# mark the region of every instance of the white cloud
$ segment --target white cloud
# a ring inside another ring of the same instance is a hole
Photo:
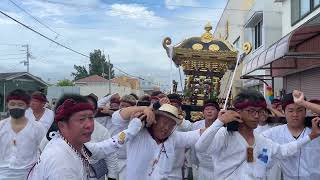
[[[61,6],[57,5],[58,4],[53,4],[40,1],[32,0],[27,0],[29,1],[24,1],[23,4],[26,5],[35,9],[37,9],[38,10],[33,12],[36,12],[36,16],[42,18],[42,17],[55,16],[63,16],[64,14],[62,9]]]
[[[152,26],[162,26],[167,24],[169,22],[163,18],[155,15],[155,14],[151,9],[150,11],[147,7],[137,4],[113,4],[110,9],[106,13],[107,15],[115,17],[117,16],[123,19],[126,19],[135,20],[139,22],[143,25]]]
[[[62,19],[56,18],[52,18],[52,22],[50,22],[56,25],[66,25],[69,24]]]
[[[68,0],[68,3],[73,4],[75,4],[85,6],[89,6],[93,7],[99,5],[101,3],[100,0]]]
[[[0,17],[0,24],[9,24],[7,25],[12,24],[17,24],[15,22],[11,20],[4,17],[5,18]]]
[[[69,16],[74,16],[81,15],[86,11],[89,9],[93,9],[97,8],[102,7],[102,5],[99,0],[71,0],[65,1],[61,0],[49,1],[29,0],[22,1],[23,6],[27,6],[27,10],[33,10],[32,14],[36,16],[37,17],[42,18],[56,16],[62,17]]]
[[[165,4],[168,9],[171,9],[169,10],[175,9],[179,6],[194,6],[198,5],[198,0],[165,0]]]
[[[164,37],[170,36],[175,44],[180,42],[185,38],[193,36],[200,36],[203,32],[203,26],[207,23],[206,19],[211,20],[218,20],[216,12],[209,9],[189,8],[181,8],[181,11],[171,11],[149,7],[143,5],[133,4],[106,4],[99,0],[51,0],[60,3],[54,4],[44,0],[23,0],[23,7],[33,15],[39,18],[45,23],[60,34],[56,40],[61,43],[84,54],[88,54],[95,49],[104,49],[105,53],[110,55],[111,62],[123,70],[133,75],[144,76],[149,74],[154,77],[161,79],[165,82],[169,82],[170,70],[170,63],[163,48],[161,43]],[[73,78],[69,75],[74,71],[73,65],[87,65],[88,59],[65,49],[54,44],[26,29],[19,26],[14,26],[9,24],[1,25],[0,34],[7,34],[1,38],[2,43],[30,44],[30,50],[35,59],[31,59],[30,66],[30,72],[41,77],[45,80],[50,79],[53,81],[65,78]],[[45,34],[54,39],[56,35],[40,25],[28,16],[13,7],[9,7],[7,11],[18,13],[14,17],[18,16],[21,21],[33,27],[37,27],[41,33]],[[11,62],[4,61],[0,69],[3,72],[21,71],[27,69],[23,64],[19,64],[20,60],[10,61]],[[174,67],[174,79],[179,81],[178,71]],[[61,4],[62,3],[72,3],[80,1],[75,7]],[[0,23],[11,23],[4,18],[0,16]],[[15,54],[19,49],[15,47],[9,47]],[[172,4],[182,3],[183,2],[177,0],[168,2]],[[193,1],[185,0],[182,4],[189,5]],[[5,50],[4,47],[0,47],[0,51]],[[90,8],[98,5],[98,8]],[[156,28],[145,28],[152,26]],[[120,74],[118,70],[115,74]]]
[[[149,11],[146,7],[140,5],[134,4],[113,4],[111,7],[111,9],[108,14],[112,16],[121,16],[132,19],[139,19],[156,18],[153,11]]]
[[[8,24],[6,25],[18,24],[12,20],[8,17],[4,16],[5,15],[0,14],[0,24]],[[12,11],[4,11],[4,13],[12,17],[13,18],[20,20],[24,19],[23,15],[19,13],[16,13]]]

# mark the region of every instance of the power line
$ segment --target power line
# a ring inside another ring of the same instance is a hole
[[[20,63],[16,64],[10,66],[6,68],[7,70],[12,71],[17,69],[18,65],[20,65]]]
[[[192,8],[202,9],[219,10],[223,10],[226,8],[220,7],[215,7],[201,6],[187,5],[169,4],[165,5],[153,3],[133,3],[136,5],[146,5],[156,7],[160,7],[164,6],[173,7]],[[71,3],[60,2],[49,0],[44,0],[46,1],[40,0],[38,0],[38,1],[61,5],[71,7],[79,7],[84,8],[95,9],[95,10],[100,7],[97,6],[94,6],[82,5]],[[231,8],[225,10],[243,11],[247,11],[249,10],[240,9]],[[101,8],[99,8],[103,10],[105,9]],[[124,2],[119,2],[122,3]]]
[[[44,2],[52,4],[61,5],[69,7],[73,7],[73,8],[77,7],[80,8],[78,7],[85,8],[93,9],[97,9],[99,8],[98,6],[92,7],[94,6],[82,5],[72,3],[60,2],[48,0],[38,0],[36,1]]]
[[[0,54],[0,56],[9,56],[20,55],[24,55],[26,53],[17,53],[15,54]]]
[[[9,0],[11,3],[22,11],[24,12],[36,21],[45,27],[59,36],[60,34],[55,31],[47,25],[43,23],[38,19],[31,14],[20,6],[13,1],[11,0]]]
[[[141,77],[131,75],[124,71],[119,68],[118,69],[115,65],[114,68],[122,73],[123,73],[129,76],[139,78]]]
[[[119,68],[118,68],[114,66],[115,69],[129,76],[139,79],[144,81],[149,82],[154,85],[158,85],[157,84],[151,81],[147,80],[144,78],[139,76],[135,76],[127,73]]]
[[[75,50],[71,49],[71,48],[59,43],[59,42],[56,41],[44,35],[30,27],[26,25],[12,17],[0,10],[0,13],[11,19],[21,25],[37,34],[50,41],[60,46],[73,52],[78,54],[89,58],[89,56]]]
[[[156,7],[161,7],[165,6],[172,7],[191,8],[202,9],[216,10],[233,11],[240,11],[247,12],[250,10],[233,8],[217,7],[200,6],[190,5],[186,5],[170,4],[164,5],[166,4],[147,3],[136,3],[136,2],[132,4],[139,5],[144,5]],[[100,6],[78,5],[80,4],[70,3],[60,2],[49,0],[36,0],[39,1],[44,2],[52,4],[60,5],[68,7],[77,8],[84,8],[98,10],[96,9],[105,10],[108,8],[104,8]],[[266,12],[280,12],[278,11],[268,10],[270,11],[263,11]],[[125,4],[125,2],[121,2],[119,3]]]
[[[0,43],[0,46],[22,46],[24,44],[12,44]]]
[[[19,21],[12,17],[0,10],[0,13],[11,19],[21,25],[37,34],[50,41],[64,48],[80,55],[85,57],[89,58],[91,57],[75,50],[71,49],[71,48],[64,45],[44,35],[30,27]],[[144,79],[138,76],[134,76],[129,74],[130,73],[127,73],[119,68],[118,69],[115,65],[114,68],[125,74],[129,76],[138,78],[139,79],[144,80]]]
[[[52,1],[45,1],[45,2],[62,5],[66,6],[70,6],[74,8],[74,7],[78,6],[83,7],[93,8],[95,9],[99,7],[94,7],[82,5],[78,5],[71,3],[58,2]],[[182,19],[187,22],[189,21],[195,22],[204,21],[208,21],[208,19],[200,19],[192,18],[180,17],[176,17],[174,18]],[[163,22],[163,20],[153,17],[143,17],[143,19],[148,20],[156,21],[161,22]],[[30,14],[28,14],[32,17],[37,21],[42,24],[46,27],[51,29],[51,28],[44,24],[40,22],[35,17]],[[127,15],[132,15],[136,13],[128,12],[121,12],[122,14]],[[191,7],[192,6],[178,5],[168,5],[171,6]],[[98,29],[96,28],[91,28],[86,27],[82,29]],[[148,28],[155,29],[159,29],[161,28],[150,27]],[[210,8],[213,9],[224,9],[222,8]],[[20,7],[19,8],[27,13],[25,10]],[[142,5],[146,4],[147,3],[139,3]],[[13,3],[15,3],[10,0],[9,1]],[[54,31],[52,32],[54,32],[59,35],[59,34]],[[217,21],[212,21],[215,22],[219,22]],[[233,9],[229,9],[227,10],[231,10]],[[149,4],[149,3],[147,4],[148,6]],[[16,5],[18,6],[19,5],[15,4]],[[100,8],[101,9],[103,10],[104,9]],[[232,24],[229,25],[232,26]],[[235,26],[240,26],[238,25],[237,25]],[[137,4],[136,2],[135,4]],[[203,8],[205,8],[204,6]]]
[[[25,59],[25,57],[18,57],[14,58],[8,58],[0,59],[1,60],[10,60],[21,59]]]

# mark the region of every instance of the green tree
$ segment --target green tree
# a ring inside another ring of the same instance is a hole
[[[57,86],[74,86],[73,82],[67,79],[63,79],[65,80],[59,80],[57,84]]]
[[[93,75],[98,75],[103,77],[107,79],[109,78],[109,63],[107,61],[105,55],[102,54],[101,50],[97,49],[99,50],[94,50],[94,52],[90,53],[90,57],[89,72],[88,72],[84,66],[80,66],[74,65],[74,69],[77,71],[72,73],[72,77],[73,75],[75,80],[76,80]],[[110,63],[111,76],[110,78],[113,78],[114,76],[113,64]]]
[[[74,69],[77,71],[70,74],[73,76],[74,76],[74,80],[76,81],[76,80],[84,78],[89,76],[89,74],[85,67],[84,66],[80,66],[74,65]]]

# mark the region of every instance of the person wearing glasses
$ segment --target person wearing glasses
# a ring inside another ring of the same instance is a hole
[[[195,147],[197,152],[205,152],[209,148],[212,150],[214,173],[215,180],[230,180],[239,179],[252,180],[265,179],[267,170],[269,168],[273,165],[272,161],[278,159],[284,160],[296,155],[299,151],[301,147],[305,147],[309,143],[320,135],[320,129],[318,126],[320,119],[314,119],[312,123],[312,130],[307,132],[303,138],[286,144],[280,144],[269,139],[259,134],[254,133],[254,129],[258,126],[260,114],[262,116],[267,105],[263,95],[258,91],[247,89],[243,89],[235,98],[233,104],[236,111],[227,111],[223,110],[219,112],[218,119],[207,129],[206,129],[196,144]],[[239,122],[238,131],[228,131],[228,128],[223,127],[223,125],[227,125],[233,121]]]
[[[283,97],[282,103],[282,107],[285,113],[287,124],[281,125],[264,132],[263,135],[271,140],[280,144],[284,144],[292,142],[296,142],[305,138],[312,132],[312,128],[306,127],[305,119],[306,117],[306,108],[305,104],[309,105],[310,103],[306,101],[304,96],[302,92],[298,91],[294,91],[293,93],[287,94]],[[277,162],[280,166],[281,170],[283,174],[284,180],[313,180],[320,179],[320,167],[318,163],[320,156],[320,140],[318,137],[317,139],[298,149],[298,151],[295,155]],[[314,120],[319,120],[319,118],[315,118]]]

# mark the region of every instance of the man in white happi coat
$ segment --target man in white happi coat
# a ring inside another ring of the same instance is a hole
[[[273,141],[282,144],[298,141],[307,137],[312,131],[311,127],[307,127],[305,123],[306,113],[306,107],[303,105],[306,103],[310,103],[304,100],[304,96],[302,92],[296,91],[293,94],[291,93],[284,96],[282,100],[282,107],[285,113],[287,124],[275,127],[268,130],[263,133],[264,136],[271,139]],[[283,160],[277,160],[280,166],[283,174],[284,180],[315,180],[320,179],[320,167],[318,161],[320,157],[320,140],[318,137],[317,139],[298,149],[298,151],[295,155]]]
[[[190,163],[192,164],[192,168],[193,178],[196,179],[200,180],[204,180],[208,179],[209,180],[213,179],[213,169],[212,156],[212,152],[209,152],[209,149],[205,152],[200,153],[196,151],[194,147],[186,154],[189,158]],[[216,101],[212,100],[206,100],[202,108],[203,110],[203,114],[205,119],[192,123],[188,120],[184,120],[178,128],[181,131],[190,131],[199,129],[203,129],[207,128],[217,119],[220,109],[219,105]]]
[[[112,120],[111,122],[113,112],[118,110],[120,105],[120,97],[118,93],[115,93],[102,98],[98,100],[97,105],[98,103],[98,107],[96,117],[96,121],[103,125],[105,127],[111,132],[113,136],[113,129]]]
[[[121,109],[129,107],[136,107],[136,99],[131,95],[124,95],[120,100],[120,104],[119,106],[120,110],[116,111],[112,114],[112,118],[111,120],[112,124],[110,124],[110,131],[112,135],[117,134],[127,128],[129,123],[123,123],[122,118],[123,117],[119,116],[119,111],[120,113]],[[118,180],[125,180],[126,178],[126,171],[127,159],[126,146],[117,151],[116,154],[117,158],[118,174]]]
[[[267,109],[263,110],[265,111],[260,115],[258,125],[256,129],[254,129],[254,133],[259,134],[261,134],[266,131],[277,125],[277,123],[271,124],[270,120],[268,118],[273,114]],[[275,163],[271,168],[267,170],[266,180],[281,179],[281,171],[278,163]]]
[[[28,119],[40,122],[44,127],[48,130],[52,123],[54,119],[54,112],[51,110],[45,107],[45,106],[48,101],[45,95],[42,93],[38,91],[32,93],[30,104],[30,108],[27,109],[25,114]]]
[[[181,119],[177,118],[179,117],[178,109],[169,104],[163,104],[154,114],[149,107],[131,107],[122,109],[118,114],[122,117],[122,123],[125,124],[129,121],[131,114],[141,111],[148,115],[146,119],[147,123],[147,127],[141,126],[140,132],[126,143],[127,147],[127,180],[153,180],[166,179],[170,180],[169,174],[174,163],[175,149],[182,148],[188,148],[194,145],[200,136],[201,130],[197,130],[188,132],[178,132],[174,131],[177,124],[181,123]],[[155,120],[151,117],[155,115]]]
[[[273,160],[280,159],[287,159],[288,157],[296,155],[301,147],[305,146],[320,135],[320,129],[318,126],[319,120],[313,120],[312,131],[305,137],[296,141],[286,144],[281,145],[261,135],[253,133],[253,130],[258,126],[259,116],[263,113],[263,109],[266,108],[266,103],[262,94],[254,90],[244,89],[235,98],[233,104],[237,111],[220,111],[218,118],[202,135],[196,145],[196,151],[203,152],[210,148],[213,152],[214,174],[215,180],[232,180],[236,179],[253,180],[266,179],[266,170],[271,165]],[[225,124],[230,127],[228,123],[234,121],[238,121],[238,131],[229,132],[227,128],[221,127]]]
[[[28,179],[31,180],[57,180],[61,179],[76,180],[86,180],[99,178],[96,174],[100,174],[98,169],[96,169],[88,162],[92,151],[94,152],[100,150],[99,152],[107,156],[111,153],[115,152],[122,145],[116,140],[111,138],[102,142],[104,148],[102,151],[99,143],[92,143],[84,145],[84,143],[89,142],[94,128],[94,109],[85,97],[78,95],[68,95],[61,98],[57,104],[57,108],[55,111],[55,122],[58,127],[58,133],[50,135],[52,139],[45,147],[37,163],[31,172]],[[104,170],[103,168],[99,170]]]
[[[89,102],[94,108],[95,112],[94,125],[94,129],[91,138],[91,143],[100,142],[101,142],[115,135],[116,134],[111,134],[111,132],[98,122],[99,118],[100,117],[97,117],[98,112],[99,114],[100,108],[98,108],[97,96],[96,96],[92,93],[88,95],[87,94],[87,99]],[[110,153],[105,159],[107,176],[109,180],[116,179],[117,177],[118,169],[117,158],[116,153]],[[89,160],[91,164],[97,163],[101,161],[99,161],[91,158]],[[99,180],[104,180],[106,176],[102,176]],[[110,120],[108,121],[111,121],[111,117]],[[113,99],[113,97],[110,98]]]
[[[29,172],[32,167],[36,162],[39,156],[38,147],[40,143],[46,132],[45,128],[39,123],[35,121],[29,119],[25,116],[25,112],[28,107],[30,101],[30,97],[22,90],[15,90],[10,92],[7,98],[7,106],[9,110],[10,117],[0,121],[0,179],[5,180],[22,180],[26,179]]]
[[[197,172],[197,180],[210,180],[214,179],[214,175],[213,171],[214,171],[212,160],[212,153],[214,153],[208,150],[204,152],[197,152],[193,146],[191,153],[191,162],[194,166],[193,167],[193,172]],[[215,120],[217,119],[220,109],[219,105],[216,101],[210,100],[208,100],[204,103],[203,108],[203,114],[205,119],[195,122],[192,126],[192,130],[200,129],[204,129],[210,127]]]
[[[185,178],[186,166],[185,168],[186,156],[186,149],[184,148],[176,148],[173,162],[172,169],[169,173],[168,177],[171,179],[181,180],[181,179]],[[180,95],[176,94],[168,94],[167,97],[161,98],[159,101],[160,105],[163,104],[168,103],[177,108],[180,116],[181,116],[182,119],[182,108],[181,110],[182,101]],[[178,126],[176,129],[176,131],[184,132],[185,131],[190,131],[193,129],[187,129],[181,128],[180,124],[178,124]],[[182,120],[185,121],[187,120]]]

